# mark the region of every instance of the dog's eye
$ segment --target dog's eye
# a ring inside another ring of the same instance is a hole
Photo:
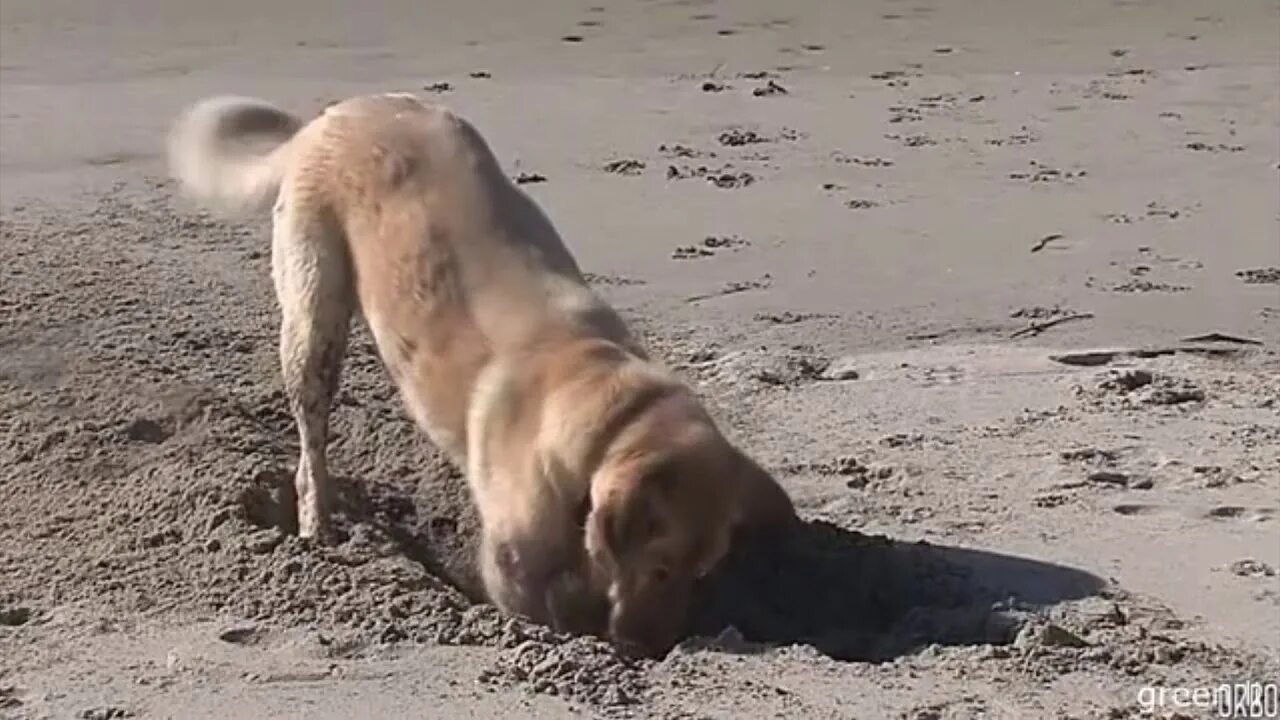
[[[670,578],[670,572],[668,568],[659,566],[653,569],[651,575],[653,582],[658,583],[666,583]]]

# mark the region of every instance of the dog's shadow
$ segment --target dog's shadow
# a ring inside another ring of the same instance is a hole
[[[1007,644],[1012,641],[1030,613],[1039,608],[1096,594],[1106,583],[1088,572],[1043,562],[983,551],[921,543],[908,543],[844,530],[827,522],[805,522],[789,530],[739,538],[729,556],[700,587],[690,620],[689,635],[713,638],[732,626],[748,644],[737,643],[740,651],[763,645],[807,644],[838,660],[886,661],[932,644],[949,645]]]

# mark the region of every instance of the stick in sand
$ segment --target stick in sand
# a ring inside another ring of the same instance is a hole
[[[1030,252],[1035,253],[1044,249],[1052,242],[1064,238],[1064,234],[1056,233],[1045,236],[1030,248]]]
[[[1034,323],[1027,327],[1013,333],[1008,337],[1015,339],[1027,335],[1037,335],[1047,329],[1069,322],[1088,319],[1093,319],[1094,313],[1079,313],[1056,318],[1038,323]]]

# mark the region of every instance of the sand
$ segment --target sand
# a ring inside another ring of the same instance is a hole
[[[1274,2],[926,0],[892,1],[469,2],[443,12],[405,0],[377,3],[6,0],[0,8],[0,717],[21,718],[508,717],[1142,718],[1144,690],[1280,678],[1280,5]],[[706,400],[728,432],[782,480],[807,522],[794,536],[745,538],[701,592],[686,641],[659,661],[626,661],[597,640],[556,635],[478,603],[469,558],[476,525],[461,478],[407,422],[364,329],[354,337],[333,424],[332,459],[342,488],[341,545],[318,549],[291,535],[288,486],[297,445],[280,390],[265,222],[222,223],[175,196],[161,159],[163,133],[181,108],[213,92],[258,95],[308,115],[341,96],[384,90],[412,91],[448,103],[479,125],[508,169],[547,210],[595,284]],[[1155,717],[1199,716],[1165,703]]]

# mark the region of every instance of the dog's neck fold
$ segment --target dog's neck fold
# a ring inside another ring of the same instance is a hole
[[[545,402],[541,409],[537,447],[553,483],[576,506],[588,495],[591,478],[610,454],[626,450],[617,446],[627,428],[657,405],[689,391],[677,379],[663,368],[620,345],[608,341],[590,340],[556,354],[545,369],[542,379]]]

